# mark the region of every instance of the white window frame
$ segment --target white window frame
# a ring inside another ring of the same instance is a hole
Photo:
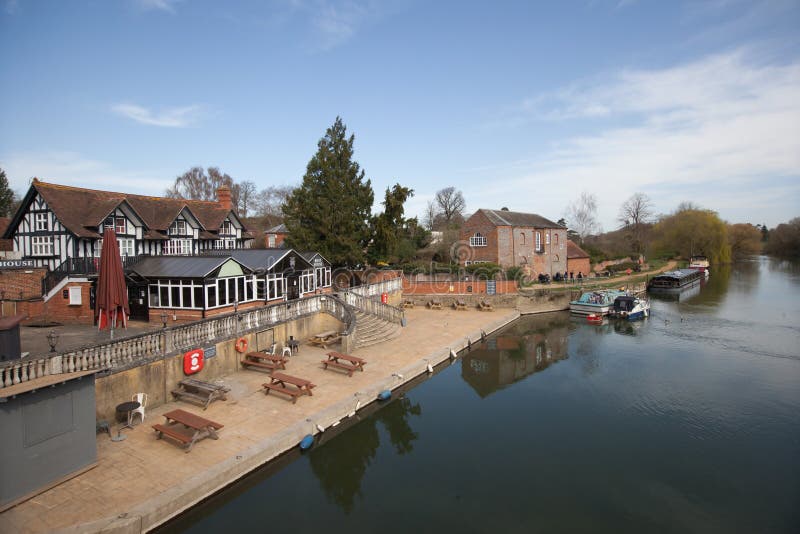
[[[228,277],[212,280],[206,283],[205,290],[207,309],[213,309],[222,307],[231,306],[236,302],[241,303],[251,302],[258,299],[257,286],[255,276],[251,275]],[[215,298],[216,302],[213,306],[209,304],[209,293],[212,288],[215,293]],[[224,302],[220,302],[220,286],[225,286],[225,297]]]
[[[268,234],[268,242],[267,247],[270,248],[275,248],[276,246],[276,240],[277,236],[274,234]]]
[[[118,238],[118,241],[120,256],[132,256],[136,255],[135,250],[135,240],[132,238]]]
[[[216,250],[225,250],[236,249],[236,239],[232,238],[222,238],[216,239],[213,243],[213,248]]]
[[[309,269],[302,272],[300,279],[300,295],[313,292],[316,288],[315,277],[315,273],[313,269]]]
[[[328,287],[331,285],[331,269],[328,267],[316,267],[315,270],[315,282],[317,288]]]
[[[161,279],[149,284],[148,293],[149,308],[184,309],[203,309],[204,302],[196,302],[196,290],[204,291],[204,283],[191,280],[171,279]],[[189,302],[184,302],[184,290],[189,289]],[[173,294],[177,290],[177,299],[173,299]]]
[[[193,252],[193,240],[189,238],[182,238],[180,239],[169,239],[163,243],[162,252],[163,255],[191,255]]]
[[[470,237],[470,246],[475,247],[483,247],[487,246],[487,240],[486,236],[483,236],[480,232],[476,232],[475,235]]]
[[[230,235],[235,236],[236,232],[235,228],[230,220],[227,219],[223,221],[219,231],[219,235]]]
[[[78,306],[82,305],[82,288],[79,286],[70,286],[68,294],[69,296],[69,306]]]
[[[545,233],[545,245],[550,245],[550,233],[549,231]]]
[[[273,273],[266,276],[266,290],[267,288],[266,300],[274,300],[284,298],[286,293],[286,281],[281,274],[277,274]]]
[[[171,225],[168,231],[169,235],[181,235],[179,236],[187,235],[187,221],[183,219],[176,219]]]
[[[34,214],[34,225],[35,231],[49,231],[49,213],[45,212],[39,212]]]
[[[53,236],[32,236],[31,241],[31,255],[36,256],[54,256],[54,247]]]
[[[541,236],[541,232],[537,231],[535,231],[535,250],[538,251],[542,251]]]

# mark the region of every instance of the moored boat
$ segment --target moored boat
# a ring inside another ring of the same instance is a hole
[[[615,299],[619,296],[628,294],[624,290],[608,289],[597,289],[599,290],[584,292],[579,299],[570,302],[570,312],[581,315],[593,315],[603,316],[608,315]]]
[[[677,293],[689,287],[699,284],[706,276],[704,272],[696,269],[680,269],[678,270],[665,272],[650,279],[647,284],[647,291],[655,293]]]
[[[698,255],[695,256],[691,256],[688,268],[690,269],[702,271],[706,277],[710,274],[710,264],[706,256]]]
[[[632,320],[642,319],[649,316],[650,306],[649,299],[634,296],[624,295],[616,298],[610,312],[610,316]]]

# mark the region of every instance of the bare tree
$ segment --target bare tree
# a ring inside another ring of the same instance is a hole
[[[437,191],[435,198],[436,203],[440,209],[445,222],[448,226],[455,222],[460,222],[460,219],[463,219],[463,211],[466,205],[462,192],[457,190],[451,186]]]
[[[270,186],[262,190],[255,195],[253,201],[253,210],[256,216],[282,218],[282,207],[295,188],[292,186]]]
[[[211,201],[216,200],[217,190],[224,185],[231,189],[232,205],[237,208],[239,201],[239,187],[229,175],[220,171],[218,167],[209,167],[206,171],[201,167],[193,167],[188,171],[177,177],[172,186],[166,190],[165,195],[171,198],[176,198]]]
[[[239,208],[238,212],[240,216],[247,217],[249,212],[253,209],[257,192],[256,184],[251,181],[243,181],[239,183],[239,202],[238,206]]]
[[[582,192],[579,198],[568,206],[566,210],[566,217],[571,223],[572,228],[578,235],[581,242],[588,236],[598,232],[600,227],[596,217],[597,209],[597,203],[596,196],[587,192]]]
[[[436,207],[435,201],[428,201],[424,214],[423,219],[423,224],[429,231],[433,231],[435,226],[438,213]]]
[[[644,248],[644,230],[647,224],[652,220],[653,214],[652,207],[653,205],[649,197],[643,193],[635,193],[621,205],[618,218],[623,227],[628,230],[634,251],[641,253]]]

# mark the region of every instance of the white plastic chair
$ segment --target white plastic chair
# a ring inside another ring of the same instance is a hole
[[[292,352],[290,347],[288,345],[284,345],[282,351],[282,357],[286,357],[286,356],[290,357],[292,356]]]
[[[143,424],[145,417],[145,408],[147,404],[148,399],[148,395],[145,393],[137,393],[132,396],[133,401],[139,402],[140,406],[136,409],[130,412],[129,417],[129,424],[132,423],[134,415],[138,413],[141,417],[141,421]]]

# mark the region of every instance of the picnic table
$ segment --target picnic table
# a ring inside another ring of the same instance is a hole
[[[437,299],[433,299],[428,302],[428,307],[431,309],[442,309],[442,305],[441,301]]]
[[[462,299],[455,299],[453,303],[453,307],[457,310],[462,310],[466,311],[467,307],[466,302]]]
[[[413,300],[407,299],[405,300],[404,300],[401,307],[404,308],[414,308],[415,304]]]
[[[264,352],[247,352],[241,362],[244,367],[252,367],[261,369],[265,369],[271,372],[277,369],[286,369],[287,358],[281,355]]]
[[[481,311],[494,311],[493,309],[493,305],[490,303],[482,299],[479,303],[479,307]]]
[[[185,452],[189,452],[197,441],[209,437],[216,440],[219,437],[217,431],[225,426],[197,415],[180,409],[177,409],[163,414],[166,420],[165,424],[158,424],[152,425],[153,429],[157,432],[157,439],[161,439],[165,435],[179,441],[186,448]]]
[[[291,397],[292,403],[296,403],[297,396],[306,395],[312,396],[311,388],[317,387],[308,380],[277,372],[273,372],[271,376],[271,383],[261,384],[265,389],[265,395],[268,395],[271,391],[275,391]]]
[[[339,333],[335,331],[327,331],[315,335],[308,340],[309,344],[320,346],[324,349],[327,349],[327,345],[332,345],[339,341],[341,337]]]
[[[363,367],[367,362],[361,358],[333,351],[327,353],[328,359],[321,361],[325,369],[332,367],[346,371],[351,378],[354,371],[359,370],[363,372],[364,371]]]
[[[227,386],[191,378],[185,378],[178,383],[179,389],[171,391],[173,397],[177,400],[184,400],[202,405],[205,411],[210,403],[217,399],[226,400],[226,394],[231,390]]]

